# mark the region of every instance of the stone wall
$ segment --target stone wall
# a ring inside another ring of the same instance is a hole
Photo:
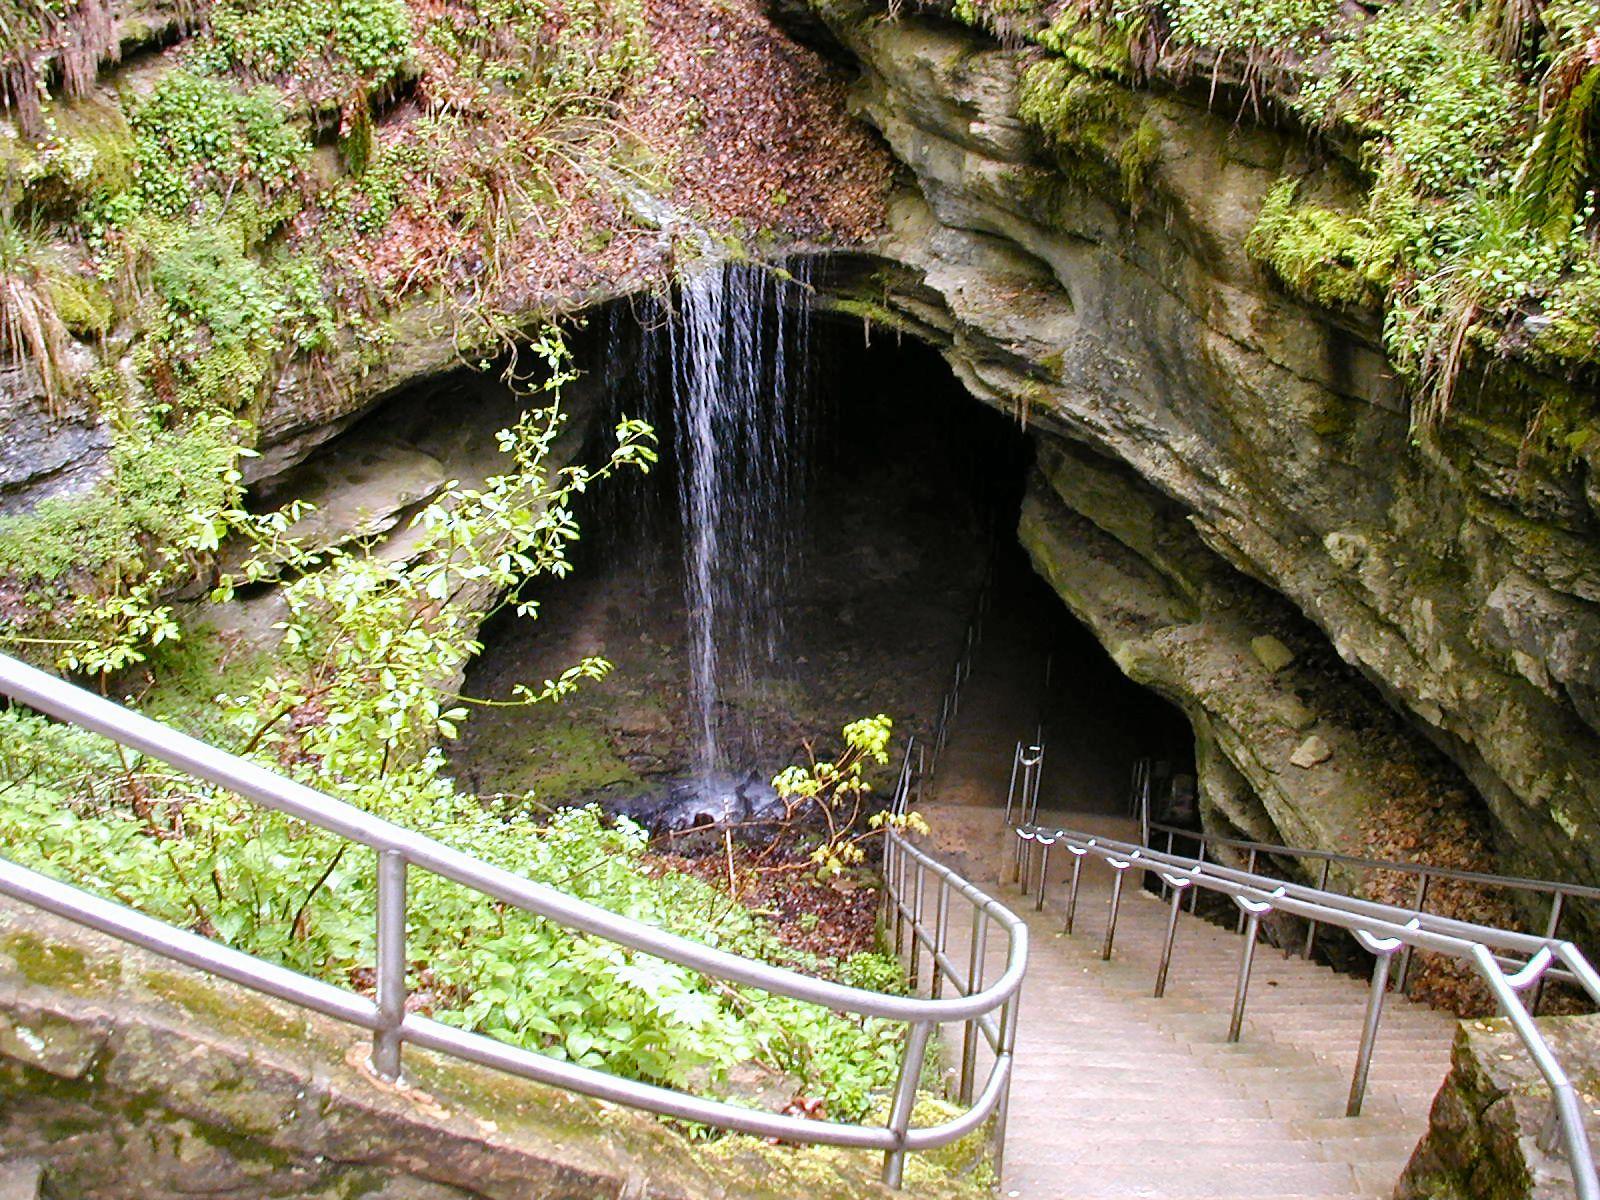
[[[404,1087],[379,1081],[365,1066],[370,1043],[365,1033],[116,943],[19,905],[0,899],[0,1157],[42,1166],[43,1195],[55,1200],[147,1200],[155,1196],[226,1196],[233,1200],[381,1198],[385,1200],[736,1200],[788,1200],[803,1195],[832,1200],[890,1194],[875,1183],[875,1155],[811,1155],[751,1143],[707,1155],[655,1119],[407,1048]]]
[[[1572,1180],[1557,1138],[1555,1154],[1540,1149],[1537,1141],[1551,1107],[1549,1090],[1518,1038],[1504,1020],[1462,1022],[1455,1040],[1452,1069],[1433,1104],[1429,1128],[1396,1187],[1395,1200],[1565,1200],[1572,1195]],[[1578,1088],[1592,1143],[1600,1132],[1600,1016],[1541,1018],[1539,1025]]]

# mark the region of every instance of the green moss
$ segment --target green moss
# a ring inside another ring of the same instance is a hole
[[[1123,85],[1087,73],[1065,59],[1055,58],[1033,62],[1023,74],[1018,106],[1019,116],[1041,134],[1064,174],[1086,186],[1105,185],[1116,189],[1130,209],[1138,210],[1148,197],[1150,179],[1161,154],[1161,131],[1145,112],[1142,102]]]
[[[538,724],[511,750],[504,777],[514,781],[514,790],[531,790],[537,800],[549,807],[580,799],[612,786],[639,783],[639,777],[616,753],[603,727],[553,712]]]
[[[121,973],[120,963],[115,960],[92,959],[77,947],[50,941],[36,934],[20,929],[13,929],[0,938],[0,952],[9,957],[24,978],[37,985],[60,988],[79,994],[102,994],[116,985]]]
[[[1151,177],[1161,155],[1162,141],[1159,128],[1146,116],[1141,118],[1132,135],[1125,139],[1118,152],[1117,159],[1122,181],[1124,196],[1135,210],[1141,208],[1148,197]]]
[[[1328,308],[1369,307],[1381,302],[1384,286],[1392,272],[1393,250],[1386,241],[1374,233],[1367,219],[1313,205],[1296,203],[1298,181],[1283,178],[1270,190],[1246,243],[1246,252],[1269,268],[1286,287],[1303,298]]]
[[[112,297],[104,284],[94,279],[76,275],[57,274],[45,279],[45,291],[59,319],[68,330],[80,338],[101,337],[109,333],[115,322],[116,312]]]
[[[288,1015],[271,1003],[233,986],[218,984],[198,975],[157,969],[144,972],[138,981],[144,988],[159,997],[175,1004],[190,1014],[202,1018],[219,1032],[239,1034],[255,1040],[274,1041],[287,1046],[297,1046],[303,1043],[308,1033],[307,1021],[298,1015]]]
[[[754,1171],[782,1181],[792,1195],[833,1195],[839,1188],[842,1174],[872,1177],[882,1165],[881,1153],[836,1147],[773,1145],[763,1140],[736,1135],[717,1139],[702,1147],[700,1153],[708,1159]],[[984,1125],[947,1146],[906,1156],[904,1184],[915,1195],[950,1200],[986,1200],[996,1183],[988,1155],[989,1127]],[[912,1126],[923,1127],[939,1124],[959,1115],[959,1108],[924,1092],[913,1107]],[[882,1122],[886,1112],[886,1100],[868,1120]]]

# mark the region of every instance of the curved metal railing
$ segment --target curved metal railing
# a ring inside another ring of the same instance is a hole
[[[909,907],[900,888],[914,874],[920,891],[928,875],[938,879],[946,910],[953,895],[971,907],[974,924],[997,924],[1008,936],[1007,962],[997,979],[950,996],[899,996],[850,987],[723,951],[616,914],[479,860],[422,834],[405,829],[193,738],[1,654],[0,694],[50,716],[88,730],[256,802],[377,852],[376,999],[338,988],[138,913],[0,858],[0,893],[196,968],[372,1032],[372,1067],[381,1078],[399,1079],[403,1045],[414,1045],[602,1100],[718,1128],[794,1142],[882,1150],[884,1182],[899,1186],[906,1152],[931,1149],[956,1141],[1003,1111],[1009,1086],[1017,997],[1027,958],[1027,926],[1010,910],[891,830],[886,839],[886,887],[899,924],[909,921],[917,938],[923,931],[923,906]],[[757,1111],[555,1059],[406,1011],[406,878],[411,869],[425,870],[573,930],[685,966],[711,977],[842,1012],[906,1023],[903,1057],[885,1125],[870,1126]],[[981,1089],[965,1088],[966,1112],[937,1125],[913,1128],[910,1119],[927,1045],[936,1025],[981,1026],[995,1037],[996,1057]]]
[[[1420,863],[1371,858],[1318,849],[1282,846],[1196,831],[1150,820],[1147,793],[1143,811],[1145,828],[1144,845],[1155,846],[1158,834],[1164,837],[1166,853],[1173,853],[1177,838],[1199,843],[1195,857],[1204,862],[1209,851],[1221,846],[1235,851],[1247,861],[1246,871],[1254,873],[1260,856],[1321,864],[1317,889],[1329,893],[1332,869],[1336,866],[1348,872],[1395,874],[1414,878],[1412,901],[1408,908],[1415,913],[1425,913],[1430,891],[1435,881],[1452,881],[1549,897],[1550,906],[1546,915],[1545,939],[1557,939],[1570,900],[1600,901],[1600,887],[1487,873]],[[1546,982],[1553,981],[1581,987],[1581,983],[1563,968],[1552,966],[1536,984],[1527,1008],[1536,1015]],[[1401,952],[1397,989],[1404,991],[1409,974],[1410,948]],[[1318,922],[1309,921],[1303,954],[1309,958],[1318,935]]]
[[[1578,947],[1568,941],[1500,929],[1348,896],[1108,838],[1032,824],[1013,829],[1025,849],[1020,880],[1024,893],[1036,893],[1036,909],[1044,907],[1051,848],[1063,846],[1074,858],[1066,916],[1067,933],[1073,929],[1083,860],[1092,856],[1116,871],[1101,958],[1111,957],[1123,881],[1130,868],[1154,871],[1170,891],[1170,909],[1154,995],[1163,995],[1172,958],[1179,909],[1185,891],[1204,889],[1230,897],[1244,917],[1244,939],[1227,1040],[1236,1042],[1241,1035],[1252,962],[1261,919],[1273,910],[1349,931],[1375,959],[1366,1015],[1347,1107],[1349,1116],[1360,1112],[1394,955],[1404,949],[1424,950],[1468,961],[1482,977],[1551,1090],[1553,1105],[1540,1142],[1549,1149],[1558,1130],[1579,1200],[1600,1200],[1592,1150],[1584,1126],[1581,1099],[1520,996],[1557,966],[1600,1005],[1600,977]],[[1036,858],[1038,883],[1032,884]]]

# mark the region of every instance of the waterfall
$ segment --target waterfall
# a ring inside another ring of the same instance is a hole
[[[768,665],[782,661],[783,648],[782,599],[797,547],[798,510],[807,463],[805,386],[809,378],[810,292],[802,275],[792,281],[769,269],[724,263],[685,280],[667,328],[678,495],[683,528],[690,704],[695,723],[694,767],[704,782],[720,768],[749,765],[725,762],[724,700],[736,688],[750,694]],[[759,746],[759,729],[742,730],[748,743]]]

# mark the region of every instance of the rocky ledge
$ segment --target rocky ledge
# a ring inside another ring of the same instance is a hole
[[[403,1085],[390,1085],[370,1074],[367,1037],[358,1030],[127,947],[7,900],[0,903],[0,1161],[27,1164],[27,1178],[1,1182],[44,1187],[44,1195],[81,1200],[138,1200],[155,1195],[225,1196],[248,1200],[299,1197],[380,1197],[384,1200],[621,1200],[769,1200],[806,1195],[828,1200],[891,1195],[876,1183],[872,1156],[787,1151],[737,1139],[705,1154],[654,1119],[410,1048]]]

